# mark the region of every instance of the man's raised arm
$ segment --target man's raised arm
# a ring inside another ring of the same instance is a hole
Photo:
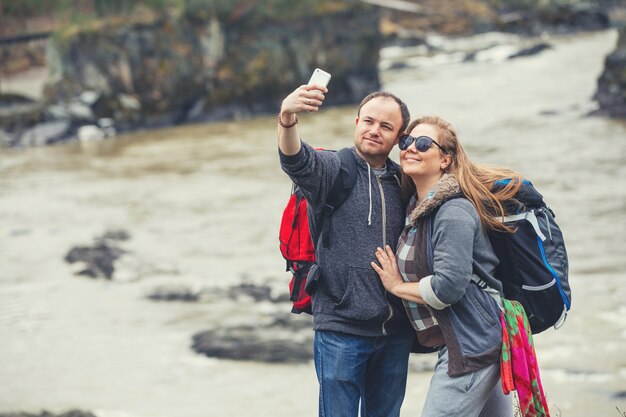
[[[300,139],[296,125],[298,124],[297,114],[303,111],[317,112],[322,104],[325,97],[325,93],[329,90],[319,85],[302,85],[286,97],[282,103],[278,118],[278,144],[282,153],[286,155],[296,155],[300,150],[301,146]]]

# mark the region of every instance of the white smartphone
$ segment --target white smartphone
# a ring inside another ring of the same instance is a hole
[[[331,78],[331,74],[319,68],[316,68],[313,72],[309,81],[308,84],[309,85],[315,84],[327,87],[328,84]]]

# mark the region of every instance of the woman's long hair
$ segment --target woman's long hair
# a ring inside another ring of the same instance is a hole
[[[446,168],[446,172],[454,175],[464,196],[472,202],[476,209],[483,225],[491,229],[505,231],[513,231],[504,225],[500,221],[506,213],[504,206],[507,201],[512,199],[522,185],[523,177],[519,174],[509,169],[478,164],[471,162],[462,146],[458,140],[456,132],[449,122],[437,116],[423,116],[410,123],[406,130],[409,134],[417,125],[424,124],[435,126],[439,133],[438,142],[445,151],[451,158],[451,164]],[[410,177],[402,172],[402,194],[405,205],[416,192],[415,186]],[[494,184],[500,180],[505,180],[506,185],[494,189]]]

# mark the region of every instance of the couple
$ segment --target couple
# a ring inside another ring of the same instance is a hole
[[[395,94],[376,92],[364,98],[357,113],[354,147],[358,169],[357,181],[349,197],[333,215],[330,230],[330,247],[317,246],[317,259],[322,276],[313,298],[315,367],[320,385],[319,415],[327,417],[356,417],[360,404],[362,417],[398,417],[405,392],[408,360],[410,351],[439,352],[422,416],[483,416],[504,417],[513,415],[511,396],[503,394],[500,378],[500,359],[502,340],[498,292],[481,289],[471,279],[474,264],[492,273],[498,260],[484,231],[484,227],[499,227],[489,214],[502,209],[502,196],[491,194],[489,185],[497,179],[520,177],[511,171],[480,167],[469,161],[451,125],[439,117],[422,117],[411,122],[408,108]],[[282,168],[303,191],[310,205],[309,219],[319,217],[326,197],[339,173],[340,161],[336,152],[318,151],[301,140],[296,127],[298,113],[319,111],[328,89],[317,85],[303,85],[284,98],[278,118],[278,141]],[[400,149],[400,167],[387,157],[396,143]]]

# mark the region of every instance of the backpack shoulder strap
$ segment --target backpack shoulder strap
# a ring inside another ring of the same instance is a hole
[[[341,162],[340,171],[330,191],[325,204],[323,208],[320,220],[320,227],[316,228],[321,232],[316,236],[315,243],[319,237],[320,233],[323,240],[323,246],[327,248],[330,244],[329,231],[331,221],[330,220],[334,211],[339,208],[350,194],[356,182],[357,176],[357,165],[355,157],[351,149],[347,148],[343,148],[337,152]]]
[[[495,289],[502,294],[503,292],[503,287],[501,282],[496,278],[490,274],[480,265],[474,260],[472,262],[472,280],[482,288],[484,289],[488,287]]]
[[[357,176],[357,164],[354,154],[350,148],[344,148],[338,151],[338,155],[341,163],[340,172],[328,196],[326,204],[338,208],[345,200],[352,190],[356,182]]]
[[[342,169],[345,173],[343,180],[345,189],[351,189],[356,182],[357,172],[357,164],[355,156],[353,151],[349,148],[344,148],[340,150],[339,149],[338,154],[340,158],[341,164]]]

